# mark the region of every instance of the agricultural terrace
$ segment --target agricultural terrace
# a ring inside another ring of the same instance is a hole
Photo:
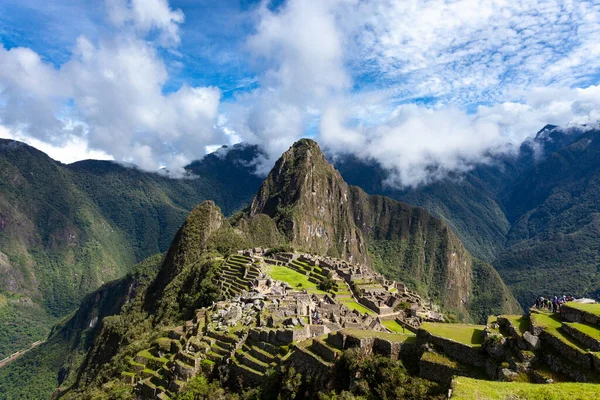
[[[517,400],[581,400],[596,399],[600,398],[600,385],[596,384],[582,383],[556,383],[549,385],[545,385],[520,382],[504,382],[480,380],[466,377],[457,377],[453,382],[452,387],[453,389],[452,400],[471,400],[475,399],[498,400],[512,399]]]
[[[435,336],[451,339],[457,342],[465,344],[474,347],[480,346],[483,342],[484,338],[483,334],[484,332],[485,326],[481,325],[459,324],[439,323],[424,322],[420,328]]]

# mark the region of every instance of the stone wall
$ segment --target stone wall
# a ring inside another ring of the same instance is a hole
[[[438,363],[422,358],[419,362],[419,376],[422,378],[439,383],[446,386],[449,386],[452,380],[455,375],[463,375],[459,369],[451,366]]]
[[[329,381],[331,372],[331,366],[318,359],[316,356],[300,346],[298,346],[294,352],[290,359],[290,365],[305,378],[311,377],[316,380],[316,385],[323,385]]]
[[[330,362],[334,362],[338,357],[340,353],[328,346],[319,339],[314,339],[310,349],[324,360]]]
[[[544,361],[547,363],[551,370],[565,375],[577,382],[585,382],[588,380],[583,373],[576,367],[575,367],[570,363],[553,354],[547,353],[544,357]]]
[[[569,302],[560,307],[560,312],[561,318],[567,321],[572,322],[580,322],[587,323],[600,326],[600,317],[594,314],[581,310],[574,308],[569,306]]]
[[[381,355],[390,358],[394,359],[394,360],[399,358],[401,348],[403,347],[403,344],[399,342],[394,342],[387,340],[379,338],[375,338],[373,345],[373,353]]]
[[[567,324],[563,323],[560,329],[567,334],[573,337],[580,342],[593,351],[600,351],[600,341],[587,335],[584,333],[572,327]]]
[[[553,348],[562,356],[566,358],[574,363],[579,365],[587,369],[592,369],[592,361],[589,353],[581,351],[564,342],[559,338],[549,333],[544,331],[540,336],[544,344]]]
[[[432,344],[442,350],[444,354],[464,364],[480,367],[485,367],[485,356],[481,353],[481,349],[478,347],[472,347],[462,343],[457,342],[453,340],[432,335],[428,332],[420,328],[417,333],[417,343],[420,345],[428,343]]]

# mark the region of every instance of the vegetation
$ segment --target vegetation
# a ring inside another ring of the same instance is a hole
[[[166,252],[178,228],[195,205],[208,198],[215,200],[228,215],[251,200],[261,180],[242,165],[257,155],[258,148],[237,146],[218,155],[210,155],[188,167],[190,175],[187,179],[173,179],[106,161],[82,161],[66,166],[52,160],[44,154],[24,144],[0,139],[0,295],[7,299],[8,305],[0,306],[0,332],[0,359],[47,336],[53,323],[76,309],[85,295],[110,280],[124,276],[138,262],[153,254]]]
[[[600,316],[600,303],[592,304],[588,304],[573,302],[567,302],[566,306],[593,314],[599,316]]]
[[[288,283],[291,287],[300,289],[304,289],[311,293],[318,293],[323,294],[326,292],[319,289],[317,284],[310,281],[307,275],[302,274],[287,267],[282,266],[270,265],[267,271],[270,276],[274,279],[282,281]]]
[[[503,317],[507,319],[515,328],[521,335],[530,329],[530,322],[528,317],[521,315],[503,315],[500,317]]]
[[[366,307],[359,303],[351,299],[340,299],[342,300],[338,300],[345,305],[347,307],[352,310],[356,310],[362,313],[365,313],[371,315],[376,315],[375,312]]]
[[[550,385],[546,385],[518,382],[503,382],[487,381],[463,377],[457,377],[453,384],[453,392],[452,399],[463,400],[481,399],[492,400],[504,400],[508,399],[521,400],[583,400],[592,399],[600,397],[600,385],[596,384],[582,383],[555,383]]]
[[[370,399],[409,399],[413,400],[424,399],[445,399],[444,389],[435,383],[419,378],[410,375],[400,361],[378,356],[366,356],[358,349],[351,349],[344,352],[339,364],[337,372],[339,387],[347,389],[353,387],[348,392],[361,398]]]
[[[461,343],[474,347],[480,346],[484,342],[483,331],[486,326],[478,325],[458,324],[436,323],[426,322],[421,325],[421,329],[426,331],[435,336],[438,336],[454,340]]]
[[[405,332],[405,328],[397,322],[394,320],[383,320],[382,322],[385,327],[389,329],[393,332],[399,333],[403,333]]]
[[[330,277],[324,277],[326,278],[322,279],[318,285],[318,289],[319,289],[326,292],[331,291],[337,288],[337,286],[334,280]]]
[[[530,316],[531,322],[534,326],[543,327],[546,332],[556,337],[563,342],[579,352],[586,352],[590,349],[585,348],[581,343],[577,341],[569,335],[562,332],[561,328],[562,322],[557,314],[541,312],[532,312]]]

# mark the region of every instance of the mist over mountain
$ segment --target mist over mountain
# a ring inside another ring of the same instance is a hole
[[[242,249],[259,247],[276,248],[292,248],[314,254],[334,257],[373,267],[389,278],[401,280],[419,293],[437,304],[452,318],[467,321],[483,321],[489,313],[512,313],[520,311],[519,305],[494,269],[488,264],[473,258],[446,224],[423,210],[385,197],[367,195],[362,189],[346,184],[339,173],[327,161],[316,142],[304,138],[284,153],[260,187],[250,206],[227,219],[213,201],[206,201],[194,208],[176,234],[165,256],[150,257],[123,278],[105,285],[94,294],[87,296],[76,314],[54,330],[48,342],[33,350],[8,369],[0,371],[0,377],[8,382],[5,390],[17,393],[27,393],[35,387],[48,391],[52,388],[52,380],[58,378],[58,395],[76,398],[96,387],[97,381],[110,377],[113,360],[126,356],[129,345],[166,325],[191,318],[195,309],[226,296],[212,280],[221,259]],[[34,386],[16,389],[14,372],[24,370],[39,376]],[[54,377],[51,365],[61,373]]]

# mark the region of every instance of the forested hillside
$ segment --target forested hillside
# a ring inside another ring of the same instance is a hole
[[[52,324],[76,308],[84,296],[105,282],[123,276],[134,264],[151,255],[166,251],[174,234],[194,206],[205,199],[213,199],[228,215],[248,203],[260,183],[260,179],[248,172],[245,162],[250,162],[257,153],[254,147],[236,146],[228,151],[222,150],[188,166],[189,176],[183,179],[174,179],[106,161],[84,161],[69,165],[60,164],[34,148],[15,141],[1,140],[0,145],[0,359],[46,337]]]
[[[518,304],[490,265],[473,258],[446,224],[425,211],[381,196],[369,196],[360,188],[347,185],[313,140],[303,139],[295,144],[280,158],[252,201],[251,206],[227,219],[212,200],[195,207],[176,234],[166,255],[149,259],[124,278],[107,284],[85,299],[75,316],[56,329],[50,340],[0,371],[0,389],[17,397],[30,395],[38,390],[41,398],[48,395],[53,383],[60,387],[56,394],[65,394],[69,398],[93,398],[101,392],[100,385],[114,379],[129,358],[157,337],[163,328],[192,319],[197,308],[209,305],[225,296],[213,279],[224,258],[238,250],[255,247],[292,248],[324,256],[335,256],[353,263],[371,265],[390,278],[411,278],[407,283],[427,299],[439,305],[443,311],[467,321],[483,320],[488,313],[509,313],[521,311]],[[18,385],[20,375],[31,376],[34,382],[24,387]],[[117,385],[113,394],[122,389]]]

